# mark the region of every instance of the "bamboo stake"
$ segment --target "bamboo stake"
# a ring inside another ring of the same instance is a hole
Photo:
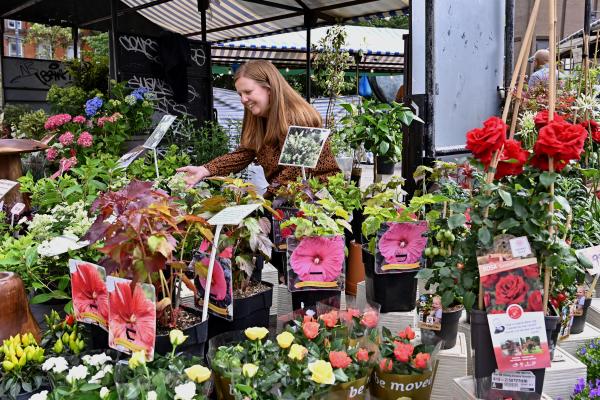
[[[522,103],[522,92],[524,84],[527,66],[528,64],[528,60],[525,56],[522,61],[520,73],[515,96],[516,101],[513,107],[513,112],[511,120],[509,139],[512,140],[515,134],[518,117],[519,110]],[[525,46],[530,47],[533,36],[534,35],[530,35],[523,44]],[[515,67],[518,68],[518,66]]]

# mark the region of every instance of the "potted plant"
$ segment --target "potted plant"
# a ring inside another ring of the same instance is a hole
[[[81,327],[72,314],[67,314],[66,318],[61,318],[54,309],[49,315],[44,315],[44,319],[46,324],[47,329],[42,334],[41,346],[47,350],[47,355],[79,355],[85,348],[84,336]]]
[[[37,344],[37,342],[31,333],[22,334],[18,334],[9,338],[4,340],[3,344],[0,348],[0,361],[2,374],[0,376],[0,396],[11,400],[28,398],[34,393],[38,392],[48,385],[48,383],[40,365],[44,362],[44,349]]]

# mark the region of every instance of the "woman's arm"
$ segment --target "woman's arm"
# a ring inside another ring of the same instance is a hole
[[[204,167],[210,172],[211,176],[223,176],[232,173],[236,173],[241,171],[245,168],[255,159],[256,155],[255,151],[250,149],[240,147],[236,150],[230,153],[218,157],[205,164]]]

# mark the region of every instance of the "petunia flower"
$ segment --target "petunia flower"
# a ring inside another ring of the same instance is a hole
[[[105,326],[108,320],[109,309],[108,300],[108,293],[106,284],[96,267],[90,264],[83,263],[78,265],[77,270],[71,275],[72,283],[72,290],[73,304],[75,315],[79,318],[85,318],[84,313],[93,314],[101,318],[100,323]]]
[[[294,271],[302,281],[308,281],[331,282],[338,278],[343,269],[344,257],[344,240],[340,235],[333,237],[307,237],[302,239],[290,257],[290,262],[291,266]]]
[[[382,236],[378,243],[379,251],[384,258],[386,263],[391,264],[411,264],[419,262],[428,239],[422,235],[427,231],[427,225],[423,223],[390,223],[389,228]]]

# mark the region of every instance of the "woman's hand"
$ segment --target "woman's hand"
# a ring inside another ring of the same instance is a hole
[[[207,168],[203,166],[187,166],[176,169],[176,171],[185,173],[187,175],[183,178],[188,186],[189,187],[193,186],[203,179],[208,177],[211,175]]]

